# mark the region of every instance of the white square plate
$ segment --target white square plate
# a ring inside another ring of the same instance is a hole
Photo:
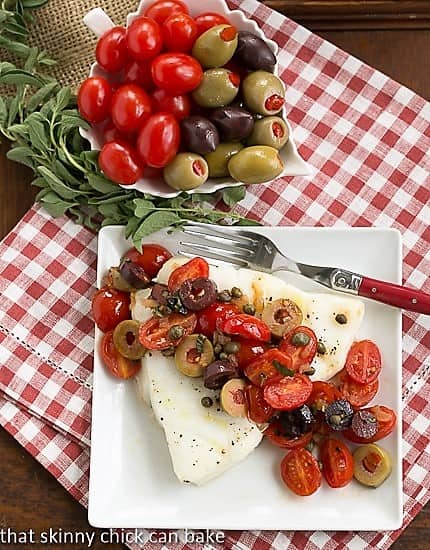
[[[99,527],[127,527],[212,529],[339,530],[393,530],[401,527],[402,517],[401,403],[401,310],[365,300],[366,311],[359,337],[375,339],[381,350],[383,359],[380,388],[374,402],[391,407],[397,413],[398,423],[394,433],[381,442],[393,458],[393,471],[389,479],[376,490],[364,487],[355,482],[342,489],[331,489],[325,484],[311,497],[296,497],[280,482],[279,463],[286,452],[263,441],[247,459],[203,487],[184,485],[175,478],[163,433],[137,394],[134,381],[115,381],[104,368],[98,350],[101,334],[97,328],[94,373],[91,462],[88,517],[91,525]],[[399,283],[401,279],[401,237],[396,230],[369,228],[265,228],[251,228],[271,238],[292,257],[310,263],[343,267],[373,277]],[[123,227],[106,227],[99,233],[98,254],[98,285],[110,266],[119,264],[120,257],[131,245],[125,241]],[[280,276],[304,290],[330,292],[319,285],[293,274],[281,273]],[[147,242],[161,242],[176,254],[179,234],[167,235],[163,232],[151,236]]]

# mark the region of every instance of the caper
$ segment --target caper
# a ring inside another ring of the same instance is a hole
[[[323,355],[327,352],[327,350],[325,344],[323,342],[319,341],[317,344],[317,350],[318,354]]]
[[[233,354],[237,353],[240,349],[240,344],[237,342],[232,341],[227,343],[224,346],[224,352],[226,352],[228,354]]]
[[[215,151],[209,153],[204,156],[208,166],[209,174],[210,178],[226,177],[229,176],[228,163],[231,158],[243,148],[243,145],[239,142],[223,142],[218,145]]]
[[[222,24],[213,27],[207,30],[199,36],[195,42],[191,53],[204,68],[223,67],[232,57],[236,49],[238,41],[238,36],[236,28],[228,24]]]
[[[336,322],[343,325],[343,324],[347,324],[347,318],[345,314],[337,314],[335,317]]]
[[[254,305],[252,304],[245,304],[243,307],[243,311],[245,314],[254,315],[255,315],[256,311],[256,309]]]
[[[177,340],[183,336],[185,331],[183,327],[179,325],[174,325],[169,329],[168,334],[168,338],[172,341],[173,341]]]
[[[284,103],[285,90],[282,81],[276,76],[269,72],[260,70],[249,73],[242,82],[242,90],[246,105],[252,111],[264,115],[272,115],[276,114],[281,110]]]
[[[232,296],[229,290],[223,290],[222,292],[218,293],[218,300],[222,302],[230,302],[232,298]]]
[[[170,357],[175,355],[175,349],[172,345],[172,347],[167,348],[161,351],[162,355],[166,357]]]
[[[240,298],[244,295],[243,294],[242,290],[238,287],[233,287],[230,292],[231,292],[231,296],[234,298]]]
[[[210,408],[213,404],[213,402],[212,398],[208,396],[205,396],[201,398],[201,402],[202,406],[206,408]]]
[[[218,354],[222,352],[223,348],[221,344],[217,344],[214,346],[214,350],[215,354]]]
[[[279,155],[279,151],[272,147],[262,145],[260,146],[252,146],[244,148],[232,157],[228,163],[228,169],[231,176],[237,181],[247,184],[254,184],[267,182],[279,176],[285,168],[282,160]]]
[[[308,376],[311,376],[315,374],[316,370],[314,367],[307,367],[309,368],[305,371],[302,372]]]
[[[204,72],[201,83],[192,93],[193,100],[201,107],[209,108],[222,107],[231,103],[234,99],[239,91],[240,77],[236,74],[224,68],[210,69]]]
[[[219,359],[222,360],[227,360],[228,358],[228,354],[223,351],[219,355]]]
[[[293,335],[291,339],[291,343],[295,346],[300,347],[306,346],[310,341],[310,337],[305,333],[302,332],[298,332]]]

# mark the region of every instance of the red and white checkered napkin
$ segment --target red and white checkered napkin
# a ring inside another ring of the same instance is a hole
[[[244,9],[280,46],[279,59],[286,88],[287,115],[294,128],[294,135],[301,153],[315,170],[312,177],[277,180],[274,184],[250,187],[241,210],[270,225],[307,225],[342,226],[359,225],[397,228],[403,233],[404,253],[404,279],[407,284],[430,291],[430,103],[299,26],[253,0],[233,0],[230,5]],[[52,220],[40,207],[33,207],[0,246],[0,420],[3,426],[62,483],[71,494],[85,505],[87,501],[93,327],[89,314],[91,294],[95,288],[96,238],[88,231],[63,218]],[[404,433],[404,529],[430,497],[430,319],[408,313],[404,315],[403,419]],[[292,549],[388,547],[399,534],[401,530],[391,533],[229,532],[224,548]]]

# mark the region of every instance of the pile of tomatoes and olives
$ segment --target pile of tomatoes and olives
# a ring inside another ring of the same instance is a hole
[[[205,388],[219,391],[219,400],[225,412],[233,417],[247,417],[262,428],[266,440],[288,452],[281,462],[281,478],[294,493],[305,496],[314,493],[325,479],[330,487],[344,487],[354,478],[362,484],[373,487],[380,485],[391,473],[391,459],[386,450],[375,443],[393,432],[396,421],[394,410],[382,405],[367,406],[376,394],[382,362],[378,347],[370,340],[356,341],[350,348],[344,369],[331,381],[312,381],[312,362],[316,354],[325,354],[326,350],[312,330],[303,325],[303,315],[298,305],[287,298],[268,302],[260,313],[240,288],[220,289],[209,276],[209,265],[203,258],[195,257],[171,272],[167,285],[152,282],[160,268],[172,256],[163,246],[144,243],[142,253],[132,248],[123,257],[119,266],[110,268],[103,287],[95,293],[92,304],[93,315],[97,325],[104,333],[101,343],[101,355],[106,366],[114,376],[124,379],[134,376],[142,366],[140,360],[147,351],[159,350],[164,356],[171,356],[177,369],[185,376],[203,378]],[[152,310],[152,317],[143,323],[130,319],[130,305],[134,291],[146,289],[145,305]],[[204,396],[201,401],[202,408],[215,406],[212,397]],[[349,443],[359,445],[352,454]]]
[[[209,178],[230,177],[246,184],[266,182],[280,175],[284,167],[279,151],[289,140],[288,126],[282,116],[285,92],[283,82],[273,73],[277,58],[264,40],[252,33],[238,30],[222,14],[209,12],[192,18],[185,3],[180,0],[159,0],[151,5],[126,28],[117,26],[105,32],[97,42],[96,59],[105,75],[87,78],[80,86],[78,104],[81,116],[91,124],[104,139],[98,162],[106,177],[118,184],[131,185],[145,175],[152,177],[159,174],[169,186],[177,190],[189,190],[199,187]]]

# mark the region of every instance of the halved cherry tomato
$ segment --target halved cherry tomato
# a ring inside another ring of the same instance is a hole
[[[258,424],[262,424],[268,422],[271,417],[273,416],[274,412],[273,408],[265,401],[262,388],[257,387],[253,385],[249,385],[246,389],[246,394],[248,405],[248,416],[250,420]]]
[[[240,347],[239,351],[235,354],[239,369],[244,369],[248,365],[257,357],[263,354],[268,349],[268,345],[265,343],[259,342],[255,340],[241,339],[239,343]],[[238,309],[236,313],[239,313]]]
[[[119,87],[115,92],[112,99],[111,112],[113,122],[118,129],[122,132],[134,132],[139,130],[144,122],[149,116],[151,112],[151,103],[150,98],[146,92],[140,87],[134,84],[126,84]]]
[[[304,404],[310,396],[312,389],[312,383],[309,378],[309,377],[303,374],[296,374],[293,376],[287,376],[278,381],[269,381],[264,387],[264,399],[274,408],[280,410],[292,410]]]
[[[309,451],[303,448],[298,448],[290,451],[283,459],[281,465],[281,476],[284,483],[296,494],[302,496],[307,496],[312,494],[321,486],[321,473],[317,461]]]
[[[184,118],[189,116],[191,111],[191,102],[190,97],[184,94],[180,95],[170,95],[165,90],[157,89],[152,94],[153,107],[155,112],[161,111],[171,113],[177,120],[181,120]]]
[[[339,375],[338,379],[339,383],[338,387],[342,397],[350,402],[353,407],[358,408],[365,406],[373,399],[377,392],[379,387],[378,379],[368,384],[359,384],[352,379],[348,374],[344,368]]]
[[[330,438],[323,441],[323,442],[320,448],[320,459],[322,463],[322,472],[329,485],[334,488],[344,487],[352,480],[354,468],[354,460],[351,452],[343,442],[337,439]]]
[[[106,71],[112,73],[120,71],[126,63],[128,56],[126,41],[126,30],[124,27],[116,26],[106,31],[98,40],[96,48],[96,59],[100,66]]]
[[[158,23],[149,17],[142,16],[137,18],[127,27],[126,40],[128,50],[131,56],[137,61],[142,62],[153,58],[161,52],[163,44],[161,30],[161,29]]]
[[[139,63],[133,60],[127,64],[124,70],[123,77],[123,84],[135,84],[143,88],[147,92],[151,91],[154,87],[151,74],[151,66],[150,62],[143,62]]]
[[[279,350],[274,348],[271,348],[256,358],[244,368],[244,373],[251,382],[256,386],[262,387],[270,381],[279,380],[287,375],[287,371],[291,371],[291,358]]]
[[[183,53],[166,53],[158,56],[152,61],[151,70],[152,78],[155,84],[159,87],[174,95],[179,95],[187,93],[198,87],[201,82],[203,75],[203,71],[201,66],[195,58]]]
[[[299,437],[291,438],[286,437],[283,433],[280,421],[277,420],[271,423],[263,433],[266,438],[273,444],[277,446],[282,448],[289,449],[302,448],[309,444],[312,439],[312,431],[306,433]]]
[[[213,333],[219,328],[219,324],[227,319],[237,315],[240,311],[238,307],[233,304],[216,302],[197,313],[198,320],[196,329],[197,333],[201,333],[210,338],[212,338]],[[240,350],[236,356],[239,358]],[[242,342],[240,342],[241,348],[242,350]]]
[[[389,435],[394,429],[396,422],[396,413],[390,408],[380,405],[376,405],[362,410],[368,411],[373,414],[376,418],[378,426],[378,429],[375,435],[370,438],[363,438],[356,435],[351,428],[343,431],[342,435],[351,442],[364,444],[376,442]]]
[[[138,264],[145,272],[149,277],[154,278],[166,261],[172,257],[171,253],[163,246],[157,244],[143,243],[141,254],[136,248],[131,248],[124,254],[124,258],[128,258],[133,262]]]
[[[291,356],[293,363],[293,369],[299,372],[304,372],[307,370],[315,356],[317,348],[317,339],[313,330],[308,327],[303,326],[299,326],[284,335],[279,347],[282,351]],[[309,343],[304,346],[296,346],[291,342],[292,338],[298,333],[303,333],[309,337]]]
[[[188,9],[185,3],[179,0],[159,0],[148,7],[144,13],[144,15],[148,17],[154,19],[160,26],[172,13],[188,13]]]
[[[194,20],[190,15],[183,13],[174,13],[165,20],[162,26],[162,33],[165,46],[169,51],[186,52],[190,51],[197,37],[197,26]]]
[[[139,340],[142,345],[148,349],[155,350],[162,350],[179,344],[183,337],[193,333],[197,322],[195,314],[182,315],[177,313],[172,313],[164,317],[153,317],[141,325],[139,329]],[[183,330],[183,334],[180,338],[173,340],[170,339],[168,333],[173,326],[180,326]]]
[[[364,340],[362,341],[354,342],[349,351],[347,357],[345,367],[350,377],[359,384],[368,384],[377,379],[381,370],[381,354],[376,344],[369,340]]]
[[[90,77],[83,81],[79,89],[78,96],[78,106],[80,114],[87,122],[96,123],[101,122],[109,116],[112,97],[112,88],[108,81],[102,77]]]
[[[124,141],[111,141],[104,144],[100,152],[98,159],[99,168],[103,171],[107,178],[116,183],[124,185],[130,185],[135,183],[138,179],[142,177],[144,169],[144,164],[133,147]]]
[[[336,400],[341,398],[340,392],[334,384],[328,382],[320,381],[314,381],[312,384],[312,391],[307,403],[316,412],[324,412],[327,405],[331,404]]]
[[[178,150],[180,142],[180,130],[178,122],[172,114],[168,113],[156,113],[149,117],[144,123],[140,131],[137,142],[137,150],[142,159],[150,166],[156,168],[162,168],[171,162],[175,156]]]
[[[139,360],[134,361],[123,357],[115,347],[113,341],[113,332],[112,330],[103,335],[100,350],[103,362],[113,376],[123,379],[127,379],[137,374],[141,367],[141,361]]]
[[[205,32],[209,29],[215,26],[223,24],[229,24],[229,21],[225,17],[220,14],[213,12],[207,12],[199,15],[195,17],[195,22],[197,26],[197,36],[199,36]]]
[[[92,299],[92,314],[98,328],[104,332],[112,331],[121,321],[130,319],[130,295],[114,288],[105,286],[96,291]]]
[[[270,341],[271,337],[271,333],[269,327],[261,320],[252,315],[242,313],[235,316],[220,324],[220,329],[224,332],[230,335],[237,335],[246,338],[264,342]]]
[[[187,280],[191,281],[201,277],[208,278],[209,276],[209,264],[202,258],[196,257],[174,270],[170,275],[168,281],[168,287],[171,292],[176,290]]]

